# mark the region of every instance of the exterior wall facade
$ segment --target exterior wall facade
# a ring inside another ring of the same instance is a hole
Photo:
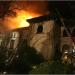
[[[56,24],[54,20],[47,20],[49,21],[45,21],[37,23],[32,23],[30,24],[31,28],[30,31],[30,36],[28,42],[29,40],[29,44],[32,48],[33,46],[37,51],[37,53],[41,53],[44,57],[46,60],[50,60],[53,59],[54,54],[55,50],[55,47],[57,43],[59,40],[60,39],[58,39],[60,34],[59,33],[60,29],[58,27],[60,26],[56,25]],[[38,27],[41,26],[42,26],[42,30],[39,34],[38,30]],[[55,34],[56,31],[58,34]],[[56,29],[56,27],[57,27],[57,28]]]
[[[25,28],[18,30],[14,30],[8,33],[10,34],[6,35],[7,36],[5,40],[6,42],[5,41],[5,45],[10,51],[10,47],[12,44],[13,48],[12,50],[16,50],[18,46],[19,43],[20,45],[20,41],[21,39],[19,38],[26,39],[28,41],[28,45],[31,47],[34,47],[36,49],[37,53],[42,54],[45,59],[48,60],[52,60],[54,56],[55,50],[58,49],[59,51],[60,43],[60,33],[61,35],[60,30],[60,26],[52,19],[44,21],[34,23],[30,23],[30,26],[28,30]]]
[[[71,37],[70,38],[67,33],[67,36],[64,36],[64,33],[63,33],[65,29],[63,28],[65,27],[61,27],[61,46],[60,47],[62,52],[64,48],[64,46],[65,46],[69,47],[66,49],[72,50],[73,43]],[[65,30],[65,32],[66,32],[66,31]]]

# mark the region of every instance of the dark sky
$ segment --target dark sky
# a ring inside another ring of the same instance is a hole
[[[54,8],[58,8],[59,11],[60,11],[61,15],[63,15],[64,17],[72,17],[75,16],[74,14],[75,13],[75,2],[74,1],[54,1],[52,2],[52,1],[49,1],[48,4],[50,6],[48,8],[50,8],[50,10],[54,10]],[[6,13],[11,4],[11,1],[0,1],[0,17],[3,17]],[[47,2],[47,1],[46,2]],[[54,8],[53,8],[54,7]]]

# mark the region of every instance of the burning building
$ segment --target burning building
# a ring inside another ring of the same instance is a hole
[[[48,16],[43,16],[35,18],[28,20],[27,20],[30,24],[31,29],[30,30],[29,44],[30,46],[35,48],[39,54],[40,52],[44,57],[45,59],[50,60],[53,58],[55,50],[57,49],[60,44],[60,26],[57,22],[55,17],[54,16],[46,15]]]
[[[27,44],[31,47],[35,48],[38,54],[44,55],[42,56],[47,60],[52,60],[55,54],[55,52],[59,51],[58,50],[62,52],[65,50],[66,50],[65,47],[66,45],[67,47],[67,50],[71,52],[72,51],[73,43],[71,37],[69,37],[64,27],[59,24],[61,23],[59,23],[57,18],[55,16],[47,15],[46,16],[34,17],[36,18],[29,19],[26,21],[30,24],[29,27],[24,27],[15,29],[8,31],[2,44],[4,46],[8,49],[8,50],[14,52],[12,51],[16,52],[21,44],[21,43],[24,39],[27,40]],[[74,28],[75,27],[71,28],[70,29],[72,33],[74,29]]]
[[[17,50],[21,42],[21,40],[26,39],[28,43],[29,46],[35,48],[38,54],[44,55],[42,56],[47,60],[52,60],[55,52],[55,50],[60,48],[60,26],[57,21],[55,17],[50,15],[45,15],[47,16],[42,16],[30,19],[26,20],[30,23],[30,26],[28,27],[21,28],[15,29],[11,31],[7,32],[5,39],[6,43],[5,41],[5,45],[4,44],[3,42],[3,46],[6,46],[6,48],[9,48],[7,49],[14,51],[12,50],[16,50],[14,52]]]
[[[4,59],[4,64],[10,63],[14,60],[18,58],[19,59],[23,54],[22,49],[25,51],[26,50],[25,46],[25,42],[27,43],[28,47],[33,48],[34,48],[37,54],[41,54],[44,58],[45,60],[49,60],[50,61],[54,59],[54,55],[55,57],[59,56],[58,53],[59,52],[61,51],[62,55],[61,54],[62,58],[64,54],[62,53],[66,53],[74,51],[75,53],[75,49],[71,48],[73,47],[73,42],[74,38],[72,38],[72,37],[75,33],[75,30],[70,28],[72,34],[73,32],[73,34],[70,38],[66,32],[65,27],[60,25],[60,20],[59,20],[63,15],[61,17],[57,15],[57,12],[58,12],[60,11],[60,13],[62,12],[63,14],[64,10],[63,12],[61,11],[59,7],[63,7],[62,6],[58,6],[58,4],[54,3],[55,4],[54,6],[52,2],[52,5],[50,3],[48,4],[48,2],[35,2],[29,1],[31,2],[25,1],[27,2],[23,2],[17,1],[19,2],[11,2],[9,7],[7,7],[7,11],[5,12],[4,13],[3,17],[0,22],[1,22],[1,25],[3,25],[1,28],[3,27],[4,28],[8,30],[10,30],[5,33],[5,34],[0,35],[0,58]],[[52,7],[53,12],[51,14],[50,8]],[[64,56],[65,60],[67,57]],[[3,58],[2,57],[2,56],[6,58],[5,59]],[[62,10],[63,10],[65,6],[64,6]],[[57,9],[57,11],[56,13],[56,10],[54,9]],[[64,3],[60,4],[63,5],[63,4]],[[22,47],[23,47],[25,48],[23,49]],[[34,59],[33,63],[35,61]],[[52,6],[48,6],[50,5]],[[3,31],[5,31],[4,29]],[[51,15],[48,15],[49,14]],[[30,53],[31,55],[31,52]],[[3,53],[5,54],[2,54]],[[29,61],[29,58],[28,59]],[[36,59],[37,61],[37,58]]]

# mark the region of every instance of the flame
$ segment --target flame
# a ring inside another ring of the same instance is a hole
[[[19,27],[29,27],[29,23],[26,21],[24,21],[24,18],[20,23]]]
[[[47,11],[47,6],[46,2],[38,2],[30,1],[32,2],[28,1],[29,2],[14,2],[12,3],[10,8],[8,9],[11,10],[17,14],[15,16],[11,16],[14,14],[10,13],[10,15],[5,15],[4,20],[4,22],[3,22],[5,26],[9,29],[11,29],[23,27],[28,27],[30,24],[25,20],[29,19],[40,16],[45,15],[45,13],[49,13]]]
[[[6,16],[5,19],[4,23],[7,25],[9,25],[7,26],[11,29],[24,27],[28,27],[30,24],[25,20],[30,19],[31,19],[31,18],[40,16],[40,14],[37,14],[31,13],[27,11],[22,10],[18,11],[20,10],[15,10],[17,14],[16,17]]]
[[[29,25],[29,24],[26,20],[34,17],[30,14],[28,14],[30,13],[22,10],[20,11],[15,11],[17,12],[17,16],[16,16],[15,20],[18,24],[18,27],[28,27]]]

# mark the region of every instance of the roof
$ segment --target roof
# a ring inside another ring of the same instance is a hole
[[[29,27],[20,27],[22,28],[18,28],[11,30],[14,31],[18,31],[25,30],[29,30]]]
[[[9,30],[5,33],[15,32],[16,30],[17,32],[28,31],[29,29],[29,27],[20,27],[22,28],[11,29],[13,30]]]
[[[31,23],[36,23],[49,20],[52,19],[50,20],[55,20],[55,17],[50,15],[46,15],[44,16],[36,17],[31,19],[27,19],[28,22]]]

